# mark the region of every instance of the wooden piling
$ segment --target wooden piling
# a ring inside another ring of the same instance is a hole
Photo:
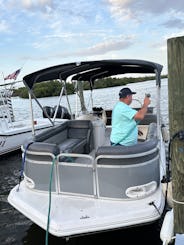
[[[168,39],[167,43],[168,53],[168,84],[169,106],[169,125],[171,138],[178,132],[184,131],[184,36],[181,37],[179,37]],[[171,161],[172,183],[172,190],[174,209],[174,233],[184,233],[184,140],[179,139],[178,134],[171,141],[171,154],[172,158]]]

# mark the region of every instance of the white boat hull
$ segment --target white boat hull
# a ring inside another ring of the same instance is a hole
[[[158,220],[163,212],[165,200],[160,187],[153,194],[143,199],[131,200],[119,200],[119,201],[91,198],[86,198],[56,194],[52,194],[51,199],[51,208],[49,232],[53,235],[60,237],[66,237],[76,235],[109,230],[119,228],[127,228],[133,226],[146,224]],[[29,190],[25,185],[24,180],[20,186],[19,191],[17,191],[18,185],[13,188],[8,198],[9,203],[13,206],[28,218],[41,227],[46,230],[47,226],[49,203],[49,193],[42,193]],[[154,202],[154,205],[150,204]]]
[[[1,127],[0,132],[0,155],[6,154],[10,152],[16,151],[16,150],[20,149],[21,145],[23,144],[25,140],[32,136],[32,128],[30,124],[30,120],[23,120],[25,121],[15,122],[9,123],[7,127],[5,128]],[[36,134],[41,132],[46,129],[52,126],[48,119],[41,119],[41,118],[36,120],[37,122],[37,124],[35,126],[35,130]],[[66,120],[61,119],[57,119],[57,123],[65,121]]]

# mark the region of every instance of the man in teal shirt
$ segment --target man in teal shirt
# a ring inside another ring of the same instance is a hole
[[[119,100],[116,104],[113,110],[112,115],[112,129],[110,138],[111,142],[111,145],[121,145],[128,146],[133,145],[137,143],[138,134],[138,130],[136,121],[141,120],[143,119],[147,111],[147,108],[150,103],[150,99],[147,97],[145,97],[143,107],[138,111],[134,109],[129,106],[131,104],[132,100],[132,95],[137,93],[131,91],[129,88],[124,88],[120,90],[119,95]]]

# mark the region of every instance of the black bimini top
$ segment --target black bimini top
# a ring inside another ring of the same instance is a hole
[[[141,60],[121,59],[119,60],[109,60],[89,61],[63,64],[46,68],[35,72],[25,76],[23,79],[24,84],[31,90],[34,84],[46,81],[58,79],[65,80],[71,76],[71,80],[75,80],[88,81],[93,83],[96,79],[103,78],[111,76],[129,73],[156,74],[157,76],[157,84],[162,70],[162,65],[152,62]]]

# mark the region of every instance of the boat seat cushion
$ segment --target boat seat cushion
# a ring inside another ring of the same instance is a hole
[[[87,144],[87,140],[85,139],[81,139],[75,138],[77,139],[71,138],[69,138],[67,139],[60,144],[58,145],[60,150],[60,153],[64,152],[67,153],[82,153],[86,150],[84,149],[86,144]]]
[[[53,142],[58,143],[54,141],[57,139],[56,138],[56,137],[61,138],[63,137],[63,134],[66,134],[67,130],[68,121],[65,122],[60,124],[61,125],[56,125],[52,127],[50,127],[42,132],[36,135],[34,139],[37,142],[44,142],[53,143]]]
[[[59,153],[59,148],[56,144],[52,144],[43,142],[32,142],[27,148],[24,144],[24,149],[28,149],[26,150],[31,151],[38,153],[39,152],[50,153],[54,155],[58,155]]]
[[[158,154],[157,143],[158,145],[158,140],[156,139],[152,139],[150,140],[138,143],[138,144],[131,146],[119,146],[121,145],[113,146],[103,146],[99,147],[96,153],[96,157],[100,158],[98,159],[97,160],[97,164],[114,165],[114,164],[123,165],[132,164],[136,164],[151,160],[153,158]],[[147,151],[147,154],[140,156],[138,155],[141,153],[146,153]],[[152,149],[156,149],[153,153],[149,153],[149,151],[154,150]],[[123,156],[122,158],[120,157],[115,157],[118,156]]]
[[[139,142],[138,144],[130,146],[117,145],[115,146],[103,146],[99,147],[96,153],[96,156],[103,155],[129,155],[136,154],[151,150],[157,146],[158,142],[156,139],[154,139],[147,141],[143,142]]]

